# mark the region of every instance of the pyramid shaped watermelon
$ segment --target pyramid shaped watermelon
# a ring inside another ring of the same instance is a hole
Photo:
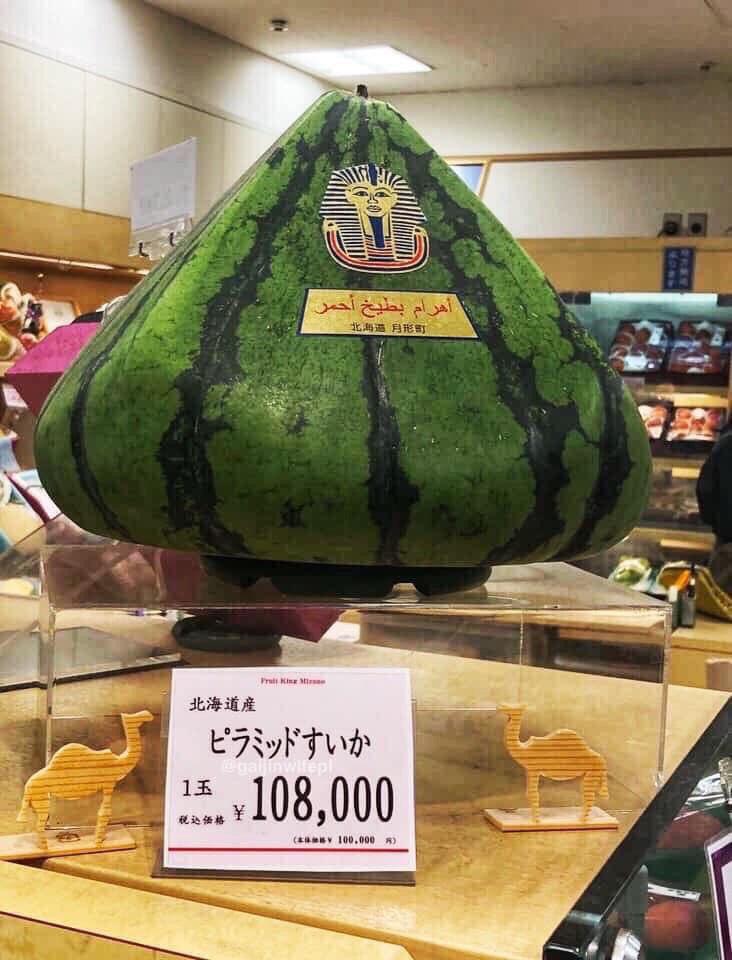
[[[57,384],[39,418],[36,439],[37,464],[50,497],[86,530],[116,538],[198,552],[256,572],[281,563],[369,569],[397,581],[440,569],[455,572],[442,586],[479,579],[492,564],[578,557],[608,548],[632,529],[645,503],[651,465],[646,434],[630,395],[540,271],[480,201],[393,108],[382,102],[334,92],[324,96],[230,189],[183,243],[142,282]]]

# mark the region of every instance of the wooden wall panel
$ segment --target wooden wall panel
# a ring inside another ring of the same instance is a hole
[[[120,84],[89,74],[87,78],[85,160],[84,209],[125,217],[129,215],[129,195],[130,165],[161,149],[160,126],[161,102],[159,98]]]
[[[678,685],[706,688],[706,662],[710,655],[707,651],[673,648],[671,652],[669,682]]]
[[[7,45],[2,45],[0,59],[0,115],[2,119],[2,135],[0,139],[0,193],[9,194],[77,207],[82,205],[82,157],[84,133],[84,74],[79,70]]]
[[[695,290],[700,291],[714,291],[724,293],[732,293],[732,238],[729,238],[727,249],[709,250],[697,259],[695,278]]]
[[[62,258],[106,263],[123,267],[149,267],[148,261],[128,257],[129,218],[99,214],[68,207],[0,195],[0,250]]]
[[[0,195],[0,250],[106,263],[125,268],[149,268],[147,260],[128,257],[129,222],[127,218],[104,215]],[[663,246],[669,241],[661,239],[569,239],[521,239],[521,243],[559,290],[632,291],[656,291],[660,289]],[[732,242],[731,238],[682,239],[697,248],[695,291],[700,292],[732,292]],[[226,187],[230,185],[269,146],[266,135],[227,122],[224,135]],[[100,273],[99,284],[111,284],[113,280]],[[28,267],[35,274],[39,270]]]
[[[9,281],[15,282],[23,292],[33,293],[38,299],[61,300],[70,300],[76,303],[81,313],[92,311],[102,304],[118,296],[128,293],[142,277],[121,277],[113,273],[70,270],[64,271],[57,268],[43,268],[43,280],[39,280],[39,271],[9,260],[4,260],[0,255],[0,284]]]
[[[719,293],[732,292],[732,237],[724,238],[713,237],[698,239],[683,237],[676,240],[665,238],[610,238],[520,239],[521,244],[547,275],[555,287],[561,291],[638,292],[660,292],[662,279],[663,248],[667,245],[692,245],[697,249],[694,292]]]
[[[662,259],[660,252],[652,251],[640,255],[633,251],[594,251],[589,247],[584,250],[571,251],[540,249],[533,251],[530,241],[522,241],[525,247],[539,264],[556,288],[560,290],[623,291],[655,291],[660,289]]]

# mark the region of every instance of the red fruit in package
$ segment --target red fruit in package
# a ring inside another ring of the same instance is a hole
[[[670,950],[682,952],[698,949],[706,942],[710,933],[710,927],[706,913],[698,903],[679,900],[669,900],[652,905],[648,910],[645,917],[644,940],[647,947],[657,950]]]
[[[718,819],[708,813],[701,811],[687,813],[683,813],[668,826],[662,833],[657,845],[657,850],[683,850],[698,849],[702,847],[706,841],[720,832],[722,828]]]

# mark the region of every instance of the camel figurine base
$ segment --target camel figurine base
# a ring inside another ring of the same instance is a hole
[[[131,833],[126,828],[117,828],[109,831],[100,847],[95,844],[95,828],[61,828],[56,830],[46,830],[47,847],[40,845],[37,833],[0,836],[0,861],[20,861],[81,854],[110,852],[137,848],[137,844]]]
[[[111,817],[113,793],[118,784],[135,768],[142,754],[141,725],[154,720],[151,712],[143,710],[135,713],[122,713],[121,718],[126,738],[126,749],[119,755],[109,749],[95,750],[78,743],[69,743],[57,749],[46,766],[29,777],[25,784],[20,810],[17,818],[18,822],[26,822],[32,812],[35,816],[37,837],[44,839],[48,836],[47,827],[52,797],[74,800],[101,793],[102,797],[95,826],[95,834],[104,839],[107,835],[107,827]],[[46,843],[36,843],[37,856],[47,856]],[[88,853],[104,848],[104,843],[96,844],[93,835]],[[52,855],[60,855],[58,850]],[[74,838],[68,837],[70,843]]]
[[[530,808],[514,809],[484,809],[484,815],[488,821],[503,832],[535,831],[616,829],[619,825],[618,819],[593,805],[586,820],[581,820],[582,807],[569,807],[539,808],[539,820],[534,820]]]

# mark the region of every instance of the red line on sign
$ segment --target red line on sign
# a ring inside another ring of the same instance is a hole
[[[348,848],[309,847],[299,848],[277,848],[261,847],[251,848],[229,847],[168,847],[168,853],[175,852],[239,852],[243,853],[256,852],[308,853],[340,852],[353,853],[406,853],[410,852],[408,848],[358,848],[354,847]]]

